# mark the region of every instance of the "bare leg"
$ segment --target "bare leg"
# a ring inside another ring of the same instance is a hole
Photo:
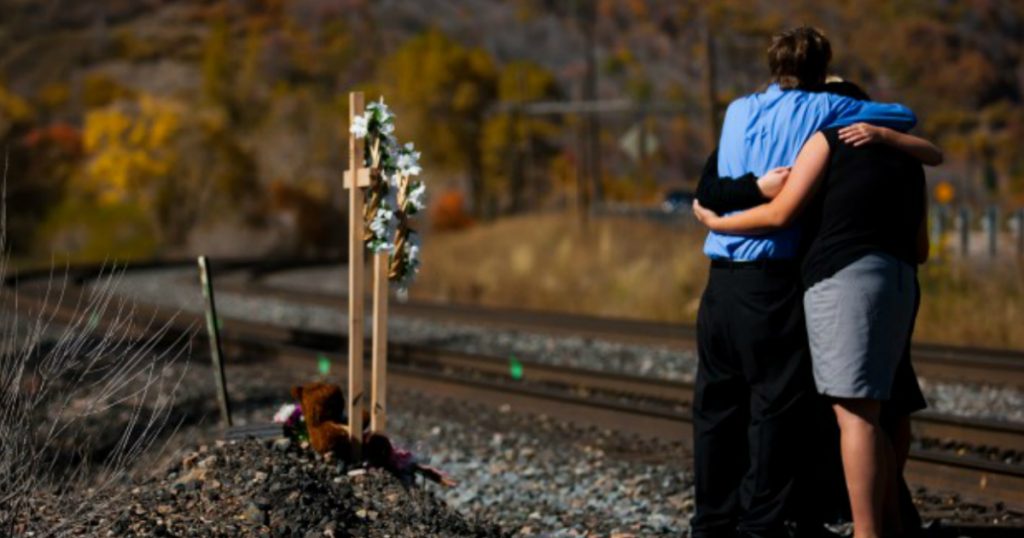
[[[844,471],[850,498],[855,538],[876,538],[881,536],[882,522],[882,506],[889,464],[885,448],[888,442],[881,429],[879,422],[880,404],[879,400],[859,399],[837,399],[833,405],[841,433],[841,449]]]

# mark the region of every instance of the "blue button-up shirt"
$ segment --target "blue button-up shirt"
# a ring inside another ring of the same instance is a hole
[[[810,92],[799,90],[783,90],[773,83],[765,91],[740,98],[731,103],[725,116],[718,153],[718,171],[720,177],[738,178],[749,172],[759,176],[776,167],[792,165],[803,144],[817,131],[831,127],[866,122],[905,131],[915,126],[916,117],[910,109],[900,104],[874,103],[823,92]],[[799,228],[794,226],[766,235],[748,236],[708,233],[703,252],[710,258],[748,261],[766,258],[793,258],[798,254]]]

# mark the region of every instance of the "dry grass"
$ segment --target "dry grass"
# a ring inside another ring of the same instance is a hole
[[[513,218],[459,232],[432,235],[425,240],[423,267],[420,282],[412,289],[415,297],[442,300],[576,312],[607,316],[689,321],[694,317],[707,272],[705,260],[693,250],[699,235],[697,230],[621,218],[593,219],[585,229],[574,216],[545,215]]]
[[[976,346],[1024,349],[1024,260],[1013,262],[1005,260],[1000,264],[978,263],[939,262],[926,264],[920,273],[923,295],[915,336],[918,341],[955,343]]]
[[[433,234],[425,240],[423,271],[419,283],[411,289],[414,297],[435,300],[692,323],[707,276],[707,261],[701,253],[702,231],[691,225],[671,225],[624,218],[594,218],[584,230],[576,216],[545,215],[513,218],[459,232]],[[1024,347],[1024,264],[974,266],[936,262],[928,264],[921,273],[924,298],[915,336],[917,340],[994,347]]]
[[[136,462],[152,450],[158,459],[163,435],[171,431],[173,406],[181,378],[171,368],[189,352],[190,332],[169,347],[159,345],[171,324],[158,326],[137,315],[129,300],[116,296],[115,289],[122,270],[108,270],[96,280],[96,287],[74,305],[79,314],[61,327],[58,337],[46,336],[54,316],[49,311],[69,301],[65,296],[68,278],[50,280],[44,307],[25,317],[17,310],[0,309],[0,536],[19,535],[33,524],[35,502],[46,498],[58,516],[40,536],[62,536],[77,524],[95,519],[100,512],[123,501]],[[5,305],[15,304],[18,291],[4,287],[0,300]],[[6,258],[0,253],[0,278],[7,272]],[[150,337],[134,337],[132,329],[152,332]],[[96,322],[108,318],[109,324],[103,328]]]

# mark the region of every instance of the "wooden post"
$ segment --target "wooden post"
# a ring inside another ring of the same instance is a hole
[[[363,386],[364,296],[363,274],[364,268],[364,220],[363,213],[364,197],[363,188],[369,185],[369,172],[364,165],[364,146],[362,140],[350,134],[349,139],[349,168],[345,175],[345,188],[349,189],[349,255],[348,294],[349,298],[348,355],[349,367],[347,412],[352,446],[352,456],[358,462],[361,458],[363,422],[362,409],[364,390]],[[350,92],[349,97],[349,125],[354,124],[354,118],[364,112],[364,96],[362,92]]]
[[[389,263],[389,255],[385,252],[375,253],[373,268],[374,273],[373,294],[372,388],[371,399],[371,431],[381,433],[385,431],[387,418],[386,395],[387,349],[387,323],[388,301]]]
[[[226,380],[218,327],[212,278],[206,256],[199,256],[198,261],[201,287],[205,300],[205,316],[210,346],[210,350],[217,390],[218,402],[222,420],[228,428],[233,425],[229,400],[226,385]]]

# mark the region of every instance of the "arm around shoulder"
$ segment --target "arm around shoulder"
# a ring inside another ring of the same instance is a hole
[[[863,101],[844,96],[829,94],[824,94],[831,112],[827,126],[831,127],[847,125],[858,122],[864,122],[888,127],[904,132],[909,130],[917,124],[917,117],[911,109],[899,103],[881,103],[869,101]]]

